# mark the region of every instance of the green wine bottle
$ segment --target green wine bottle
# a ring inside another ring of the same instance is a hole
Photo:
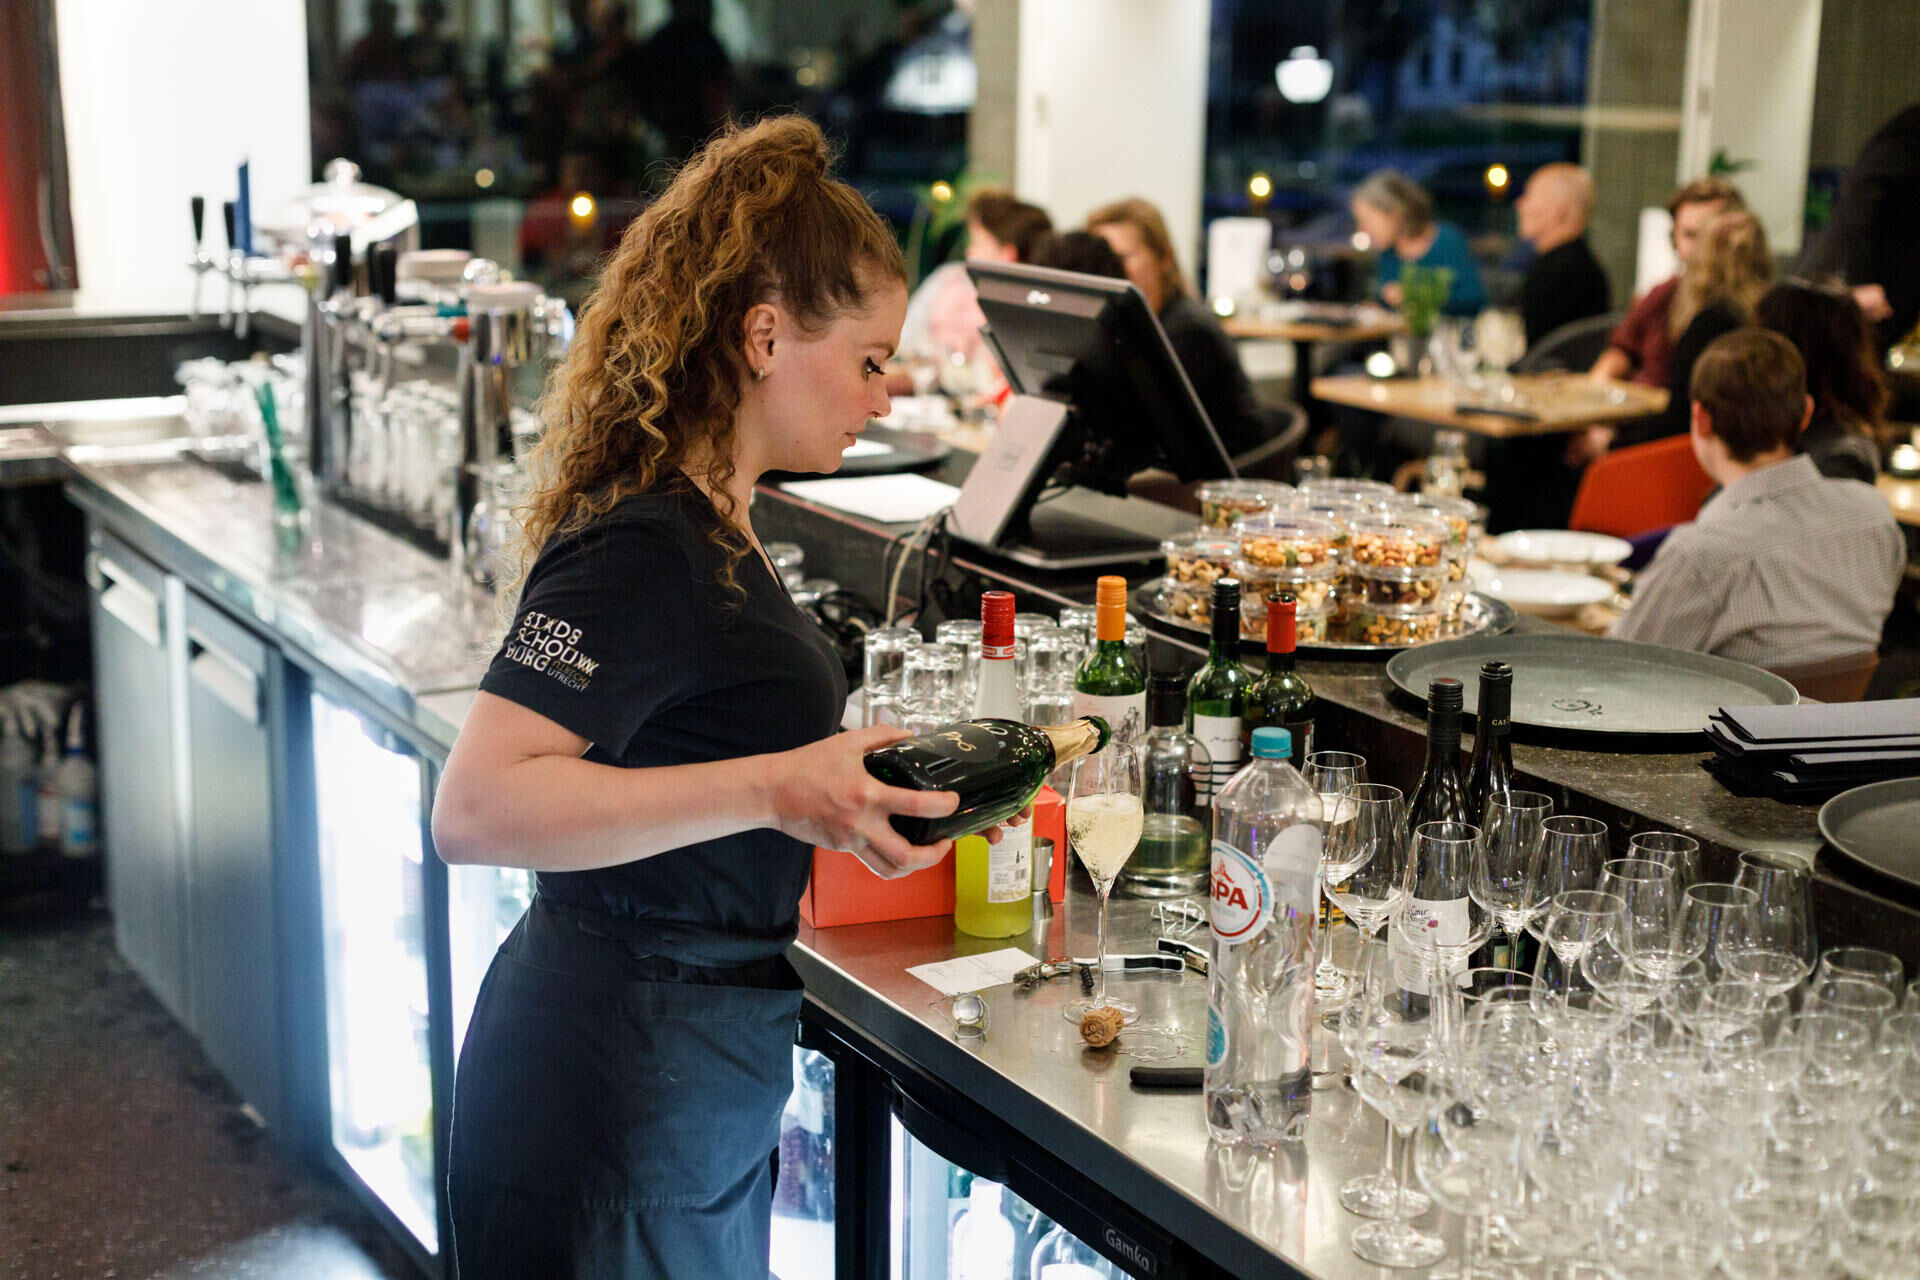
[[[868,772],[884,784],[916,790],[952,790],[960,796],[956,812],[942,818],[916,818],[897,814],[889,820],[896,831],[915,845],[926,845],[987,828],[1016,814],[1030,802],[1054,769],[1105,747],[1111,734],[1103,720],[1089,717],[1063,725],[1030,726],[1006,719],[979,719],[959,722],[868,752],[863,761]]]
[[[1146,732],[1146,672],[1140,661],[1128,652],[1125,642],[1126,618],[1126,585],[1124,577],[1109,575],[1098,578],[1096,598],[1096,645],[1076,673],[1073,712],[1076,717],[1097,716],[1109,725],[1116,741],[1138,741]]]
[[[1266,635],[1267,662],[1265,671],[1247,692],[1243,717],[1243,743],[1250,742],[1252,732],[1259,727],[1275,727],[1288,729],[1292,740],[1291,764],[1304,771],[1305,757],[1313,751],[1315,696],[1310,684],[1296,671],[1296,601],[1292,594],[1284,592],[1267,596]]]
[[[1238,771],[1243,757],[1242,725],[1246,694],[1255,677],[1237,660],[1240,637],[1240,582],[1232,577],[1217,578],[1212,587],[1209,659],[1189,681],[1187,726],[1190,733],[1204,746],[1211,760],[1209,796],[1217,792]]]

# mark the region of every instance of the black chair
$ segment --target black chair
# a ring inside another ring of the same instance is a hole
[[[1610,313],[1568,323],[1552,331],[1531,347],[1513,367],[1514,373],[1538,373],[1554,371],[1586,372],[1606,350],[1608,338],[1625,313]]]
[[[1261,444],[1233,458],[1236,470],[1242,478],[1252,478],[1291,481],[1293,477],[1293,462],[1309,430],[1308,415],[1303,407],[1292,403],[1263,406],[1264,413],[1272,420],[1284,420],[1274,435]]]

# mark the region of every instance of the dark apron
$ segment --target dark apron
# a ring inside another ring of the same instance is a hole
[[[645,954],[619,936],[618,922],[536,899],[499,951],[481,987],[456,1076],[449,1177],[456,1278],[463,1280],[587,1277],[621,1280],[765,1278],[768,1260],[774,1152],[792,1080],[792,1051],[802,985],[784,956],[739,969],[700,968]]]

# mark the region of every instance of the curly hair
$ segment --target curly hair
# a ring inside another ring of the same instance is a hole
[[[1700,312],[1716,304],[1727,304],[1745,321],[1771,281],[1773,269],[1766,233],[1758,218],[1744,209],[1726,209],[1715,216],[1704,228],[1693,257],[1676,290],[1669,317],[1669,335],[1677,340]]]
[[[891,230],[854,188],[829,176],[832,153],[818,126],[798,116],[780,116],[723,132],[686,163],[660,197],[626,230],[586,305],[567,357],[550,376],[539,407],[547,428],[529,459],[534,484],[519,511],[521,580],[539,552],[555,538],[580,531],[627,496],[656,491],[688,491],[697,487],[687,468],[697,468],[722,518],[709,536],[727,553],[721,583],[737,594],[736,568],[750,547],[725,485],[734,477],[735,417],[749,370],[744,353],[744,316],[757,303],[778,302],[806,332],[818,332],[846,311],[859,309],[878,283],[907,278],[903,256]]]

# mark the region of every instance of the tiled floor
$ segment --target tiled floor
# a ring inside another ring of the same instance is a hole
[[[26,901],[0,907],[0,1280],[185,1280],[189,1277],[270,1277],[274,1280],[418,1280],[419,1272],[335,1179],[292,1163],[239,1112],[236,1101],[186,1033],[168,1016],[113,950],[110,920],[102,913]]]

